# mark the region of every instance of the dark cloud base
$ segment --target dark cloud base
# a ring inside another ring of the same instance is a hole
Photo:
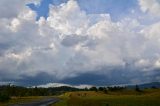
[[[44,72],[42,73],[37,74],[37,75],[32,77],[28,76],[23,76],[23,79],[19,80],[6,80],[4,81],[11,82],[9,81],[15,82],[16,85],[25,86],[36,86],[45,84],[50,83],[63,83],[73,85],[77,85],[86,84],[100,86],[112,85],[127,84],[135,84],[142,83],[159,81],[160,80],[156,79],[159,75],[160,77],[160,70],[158,69],[153,71],[148,75],[144,75],[142,72],[133,70],[132,71],[120,70],[113,70],[107,73],[105,71],[100,74],[99,74],[97,70],[96,73],[88,73],[78,74],[78,76],[70,78],[66,78],[62,80],[58,80],[52,75],[50,75]],[[134,82],[132,81],[137,80],[138,78],[138,82]]]

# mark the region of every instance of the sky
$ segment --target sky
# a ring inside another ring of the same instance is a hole
[[[0,76],[0,84],[6,84],[10,83],[25,86],[45,86],[61,84],[74,85],[98,85],[96,86],[105,85],[128,84],[136,84],[150,82],[160,81],[160,5],[160,0],[0,0]]]

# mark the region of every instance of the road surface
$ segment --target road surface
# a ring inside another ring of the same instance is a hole
[[[31,102],[29,103],[19,104],[9,105],[12,106],[48,106],[59,101],[59,99],[57,98],[48,98],[38,101]]]

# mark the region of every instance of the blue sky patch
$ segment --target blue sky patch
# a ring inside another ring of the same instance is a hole
[[[85,11],[86,13],[90,14],[94,14],[109,13],[111,16],[113,20],[117,20],[125,16],[127,15],[125,14],[130,14],[132,10],[137,8],[138,6],[137,0],[77,0],[78,3],[81,9]],[[36,6],[35,4],[30,4],[26,5],[28,6],[38,14],[37,19],[37,20],[42,16],[46,18],[48,17],[49,7],[50,4],[55,5],[60,5],[61,3],[65,3],[69,0],[42,0],[40,4],[41,5]]]

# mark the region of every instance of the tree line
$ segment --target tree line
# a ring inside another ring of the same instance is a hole
[[[126,89],[126,87],[121,87],[117,86],[111,87],[94,87],[94,86],[90,88],[85,88],[83,89],[71,87],[68,86],[54,87],[47,88],[31,87],[30,88],[18,86],[12,85],[1,85],[0,88],[0,102],[6,101],[10,99],[10,97],[18,97],[35,96],[48,96],[59,95],[66,92],[71,91],[97,91],[95,92],[99,91],[103,92],[107,94],[109,90],[110,91],[117,91]],[[135,90],[137,91],[141,91],[140,90],[138,86],[137,84]]]

